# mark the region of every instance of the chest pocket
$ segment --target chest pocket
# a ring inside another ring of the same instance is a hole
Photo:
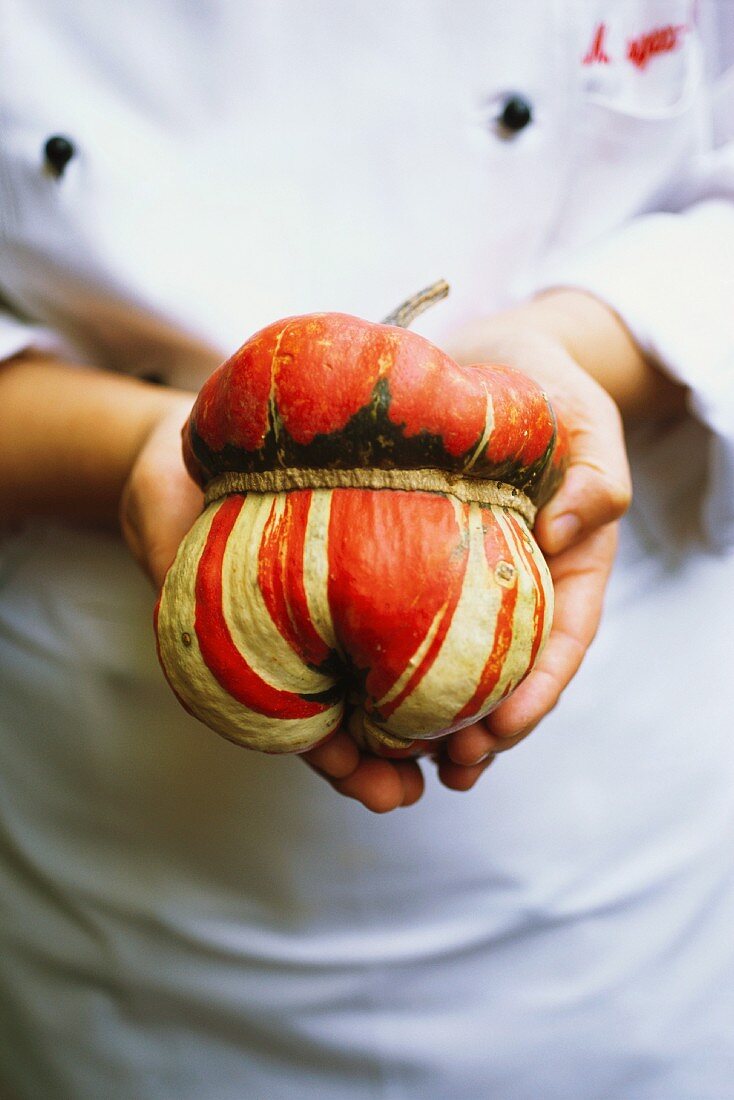
[[[592,110],[611,112],[624,119],[654,122],[679,117],[695,103],[702,81],[703,70],[702,49],[698,31],[693,23],[686,20],[684,6],[675,3],[667,6],[665,19],[657,22],[640,18],[639,12],[624,25],[625,4],[619,7],[614,23],[602,20],[586,29],[586,45],[579,53],[579,94]]]
[[[577,247],[613,229],[640,212],[664,209],[674,203],[674,194],[706,132],[704,69],[701,43],[695,26],[684,21],[683,5],[620,5],[612,8],[609,22],[589,20],[575,41],[576,78],[569,97],[567,124],[569,139],[568,178],[563,207],[556,229],[556,241],[564,247]],[[668,11],[662,19],[655,23],[655,12]]]

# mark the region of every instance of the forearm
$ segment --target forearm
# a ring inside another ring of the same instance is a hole
[[[51,515],[98,526],[116,527],[121,491],[141,447],[161,417],[181,403],[183,423],[187,398],[185,394],[124,377],[65,364],[47,357],[27,353],[0,365],[0,515],[5,523],[14,523],[34,515]]]

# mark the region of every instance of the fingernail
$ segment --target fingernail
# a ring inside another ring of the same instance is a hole
[[[487,762],[491,762],[494,758],[496,754],[494,751],[489,751],[481,756],[475,760],[471,766],[476,766],[483,763]]]
[[[550,531],[553,541],[559,548],[563,548],[571,544],[580,531],[582,526],[580,518],[575,513],[564,513],[551,522],[550,527]]]

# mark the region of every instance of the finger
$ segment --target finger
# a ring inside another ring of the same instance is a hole
[[[340,793],[361,802],[367,809],[378,814],[387,813],[402,806],[406,793],[406,784],[412,783],[409,779],[404,781],[401,775],[401,769],[409,767],[418,768],[413,762],[402,762],[398,764],[372,757],[363,757],[352,774],[342,780],[334,780],[332,785]]]
[[[340,729],[336,731],[332,737],[301,755],[303,760],[326,777],[336,779],[342,779],[352,774],[360,763],[360,754],[357,746],[345,730]]]
[[[175,398],[168,411],[145,439],[122,492],[120,503],[120,521],[123,534],[134,556],[156,587],[160,588],[181,541],[201,511],[203,496],[200,488],[192,481],[185,468],[181,452],[180,427],[188,414],[193,397]]]
[[[141,489],[141,497],[145,502],[145,510],[140,523],[139,534],[143,547],[147,570],[155,585],[160,588],[181,542],[201,512],[203,501],[202,490],[190,480],[177,455],[174,460],[160,447],[156,455],[152,447],[146,471],[146,482],[148,470],[154,470],[157,476],[154,483]]]
[[[403,786],[403,795],[402,806],[407,807],[416,803],[424,793],[425,782],[421,767],[414,761],[406,761],[398,765],[399,776]]]
[[[557,555],[569,547],[579,542],[590,532],[619,518],[627,509],[631,500],[631,490],[628,478],[617,479],[607,472],[592,467],[585,462],[570,466],[565,475],[562,487],[549,503],[538,515],[534,529],[534,534],[542,550],[549,556]]]
[[[147,556],[147,570],[156,589],[160,589],[182,541],[201,512],[203,497],[192,483],[175,501],[167,500],[161,504],[161,530],[150,534],[146,550]]]
[[[577,671],[597,629],[601,615],[604,593],[616,546],[616,525],[607,525],[592,533],[580,544],[566,551],[550,563],[555,589],[555,606],[553,626],[547,643],[535,668],[507,701],[503,703],[484,720],[490,733],[498,739],[493,745],[497,751],[511,747],[524,737],[556,704],[560,695]]]
[[[483,761],[489,752],[493,752],[495,740],[483,723],[475,723],[459,730],[448,736],[444,744],[444,754],[457,765],[468,766],[477,764]]]
[[[631,499],[631,482],[619,412],[613,402],[602,392],[593,391],[586,399],[582,411],[578,411],[570,431],[570,464],[559,489],[537,516],[534,532],[540,546],[547,554],[555,555],[579,541],[589,532],[619,518],[629,506]]]
[[[438,776],[442,784],[449,789],[457,791],[466,791],[472,788],[481,776],[491,765],[494,758],[491,754],[487,759],[480,763],[470,766],[463,766],[455,763],[447,757],[441,758],[438,763]]]

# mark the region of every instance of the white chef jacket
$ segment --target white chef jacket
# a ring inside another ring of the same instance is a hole
[[[96,366],[192,387],[258,327],[280,316],[326,308],[378,319],[417,288],[446,276],[453,294],[415,327],[441,343],[459,326],[543,285],[581,285],[610,303],[665,369],[691,387],[691,417],[674,426],[639,429],[629,440],[636,489],[598,638],[559,706],[528,740],[502,757],[472,793],[448,792],[430,775],[421,803],[381,818],[334,794],[297,759],[258,756],[223,741],[181,711],[155,663],[151,592],[117,538],[35,521],[0,545],[0,1094],[28,1100],[408,1099],[418,1100],[726,1100],[734,1095],[734,743],[729,730],[734,698],[729,649],[734,608],[734,318],[731,265],[734,248],[734,5],[724,3],[471,0],[340,5],[323,0],[95,5],[91,0],[26,0],[6,6],[0,74],[0,275],[2,352],[44,345]],[[71,140],[75,154],[57,177],[43,161],[44,141],[55,132]],[[511,93],[523,96],[533,120],[514,133],[497,122]]]

